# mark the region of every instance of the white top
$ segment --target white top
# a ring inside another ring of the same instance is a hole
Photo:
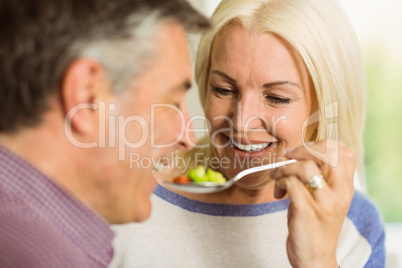
[[[115,250],[115,256],[110,267],[241,267],[291,267],[287,258],[285,242],[288,234],[287,225],[287,213],[288,199],[261,204],[243,205],[212,204],[189,199],[170,191],[159,185],[152,196],[153,211],[149,220],[142,223],[134,223],[112,226],[117,235],[114,242]],[[385,267],[384,229],[380,215],[374,205],[360,193],[356,192],[349,212],[343,226],[340,236],[337,251],[338,264],[343,268],[374,267]]]

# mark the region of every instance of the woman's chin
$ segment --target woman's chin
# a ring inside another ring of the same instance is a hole
[[[274,182],[267,177],[258,177],[256,178],[243,178],[236,183],[236,187],[237,186],[241,188],[253,190],[261,189],[266,187],[272,183]]]

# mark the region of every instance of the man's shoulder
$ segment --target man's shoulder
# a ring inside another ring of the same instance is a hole
[[[71,243],[68,238],[49,221],[38,213],[21,199],[4,195],[0,193],[0,267],[68,267],[74,267],[70,265],[84,264],[85,259],[80,257],[81,253]]]

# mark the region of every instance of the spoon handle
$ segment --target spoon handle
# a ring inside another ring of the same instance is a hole
[[[297,160],[293,159],[292,160],[288,160],[286,161],[269,164],[255,167],[244,170],[237,174],[233,179],[234,182],[249,174],[257,172],[280,167],[288,164],[297,162]]]

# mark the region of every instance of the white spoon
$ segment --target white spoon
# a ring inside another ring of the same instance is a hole
[[[163,183],[176,190],[194,193],[212,193],[221,191],[226,189],[233,185],[236,182],[245,176],[253,173],[283,166],[288,164],[297,162],[297,160],[289,160],[285,161],[246,169],[237,174],[232,180],[228,180],[224,183],[206,182],[200,182],[178,183],[168,181],[164,181]]]

